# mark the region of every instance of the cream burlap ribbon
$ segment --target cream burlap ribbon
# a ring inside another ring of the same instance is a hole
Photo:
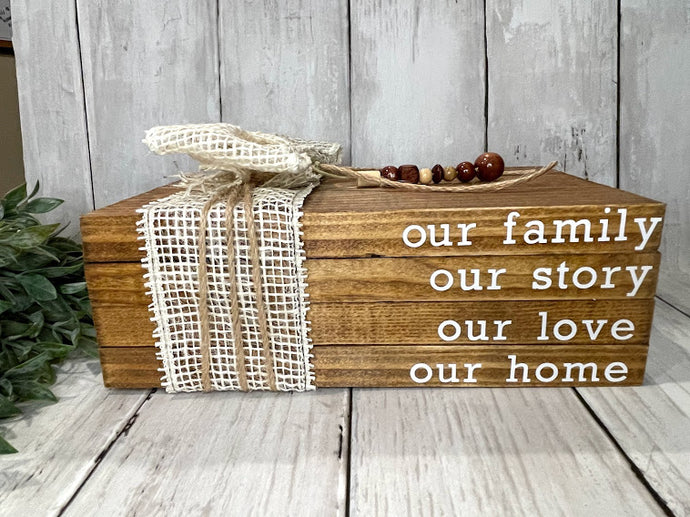
[[[308,141],[243,130],[228,123],[156,127],[148,131],[144,142],[157,154],[185,153],[200,161],[202,173],[183,176],[183,191],[140,208],[141,218],[137,226],[147,254],[143,261],[160,361],[162,365],[162,384],[167,391],[256,390],[300,391],[314,389],[309,337],[308,306],[300,224],[302,202],[320,180],[314,165],[339,163],[341,148],[338,144]]]

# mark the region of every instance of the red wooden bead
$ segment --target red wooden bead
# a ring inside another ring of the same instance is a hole
[[[472,180],[475,176],[475,166],[470,162],[466,161],[460,163],[457,167],[458,174],[458,178],[461,182],[466,183]]]
[[[419,182],[419,170],[417,166],[408,164],[409,165],[402,165],[399,167],[400,175],[400,179],[403,181],[415,184]]]
[[[437,184],[441,182],[444,176],[444,169],[442,165],[438,164],[435,164],[431,170],[432,172],[432,179],[435,184]]]
[[[493,181],[499,178],[504,173],[504,162],[501,156],[496,153],[488,152],[477,157],[475,164],[478,178],[482,181]]]
[[[394,166],[386,166],[380,170],[381,177],[392,181],[396,181],[400,180],[400,172],[398,168]]]

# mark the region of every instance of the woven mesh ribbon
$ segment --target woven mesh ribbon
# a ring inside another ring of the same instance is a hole
[[[143,261],[159,356],[162,365],[162,384],[168,392],[220,390],[260,390],[301,391],[315,389],[311,364],[306,279],[300,225],[302,203],[319,180],[311,170],[312,160],[333,163],[339,160],[340,146],[322,142],[312,142],[243,131],[235,126],[215,124],[153,128],[144,141],[158,154],[183,152],[200,160],[204,169],[241,171],[247,178],[253,172],[277,172],[272,179],[243,196],[231,196],[233,188],[210,182],[211,188],[188,189],[140,208],[138,228],[146,255]],[[208,341],[207,363],[204,367],[204,333]],[[259,269],[261,282],[257,289],[254,267]],[[217,196],[223,188],[231,193],[226,196]],[[249,199],[252,211],[248,219],[247,204]],[[206,220],[205,229],[200,231],[203,216]],[[233,305],[237,311],[233,325]]]

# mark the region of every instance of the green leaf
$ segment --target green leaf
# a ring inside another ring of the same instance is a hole
[[[51,282],[43,276],[36,274],[26,274],[17,276],[17,279],[22,286],[30,296],[39,301],[47,301],[57,299],[57,291]]]
[[[59,289],[62,294],[69,295],[77,294],[86,290],[86,282],[76,282],[74,283],[70,283],[61,285]]]
[[[0,314],[12,308],[13,308],[14,304],[8,301],[2,300],[0,300]]]
[[[6,194],[3,200],[3,205],[6,211],[14,210],[20,202],[26,198],[26,183],[13,189]]]
[[[91,357],[98,358],[99,356],[98,346],[96,341],[92,339],[83,336],[79,338],[78,345],[79,350]]]
[[[17,392],[24,400],[40,400],[53,402],[57,402],[57,397],[53,394],[51,390],[37,381],[31,381],[19,384],[15,387]]]
[[[20,414],[22,412],[6,397],[0,394],[0,418],[6,418]]]
[[[23,362],[20,364],[9,369],[5,373],[5,377],[9,379],[17,378],[22,376],[26,376],[29,374],[34,374],[38,371],[45,368],[48,365],[51,358],[50,354],[43,352],[28,360]]]
[[[50,242],[52,246],[61,251],[68,253],[73,253],[77,254],[77,258],[81,259],[82,251],[81,245],[70,239],[62,237],[53,237]]]
[[[56,342],[40,342],[35,345],[39,348],[45,353],[50,355],[52,359],[61,359],[66,357],[70,352],[74,350],[72,346]]]
[[[12,237],[11,242],[12,246],[19,249],[30,249],[44,243],[53,233],[59,226],[59,224],[52,224],[50,225],[46,225],[30,226],[19,231]]]
[[[30,355],[34,348],[35,343],[31,340],[25,339],[19,339],[15,341],[8,342],[8,345],[12,347],[17,357],[18,361],[22,362],[28,359]]]
[[[0,437],[0,454],[11,454],[19,452],[8,442],[1,436]]]
[[[38,179],[31,193],[25,198],[28,200],[32,199],[38,192],[39,190],[40,185],[40,181]]]
[[[18,252],[14,249],[8,246],[0,244],[0,267],[4,267],[17,261]]]
[[[44,310],[44,314],[47,320],[53,321],[70,320],[74,319],[73,309],[68,305],[62,297],[59,297],[54,300],[42,301],[37,302]]]
[[[40,273],[47,278],[55,278],[65,276],[79,272],[83,268],[83,264],[81,261],[77,263],[70,266],[60,266],[41,268]],[[40,272],[38,271],[29,271],[32,272]]]
[[[4,339],[18,339],[27,335],[32,326],[33,325],[6,319],[0,322],[0,328],[2,335]]]
[[[21,208],[23,211],[34,214],[39,214],[46,213],[54,209],[63,203],[63,200],[55,198],[38,198],[29,202]]]
[[[32,338],[36,338],[39,334],[43,327],[45,321],[43,313],[40,310],[35,312],[28,315],[28,318],[32,323],[31,327],[28,331],[27,337]]]

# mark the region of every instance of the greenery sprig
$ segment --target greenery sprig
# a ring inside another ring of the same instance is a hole
[[[33,216],[49,212],[61,204],[62,200],[51,198],[34,198],[38,190],[38,183],[28,197],[25,184],[9,192],[0,202],[0,420],[19,415],[26,403],[33,401],[57,401],[49,387],[55,380],[55,366],[76,349],[96,356],[95,333],[84,275],[82,249],[75,241],[59,236],[59,224],[43,224]],[[0,435],[0,454],[17,451]]]

